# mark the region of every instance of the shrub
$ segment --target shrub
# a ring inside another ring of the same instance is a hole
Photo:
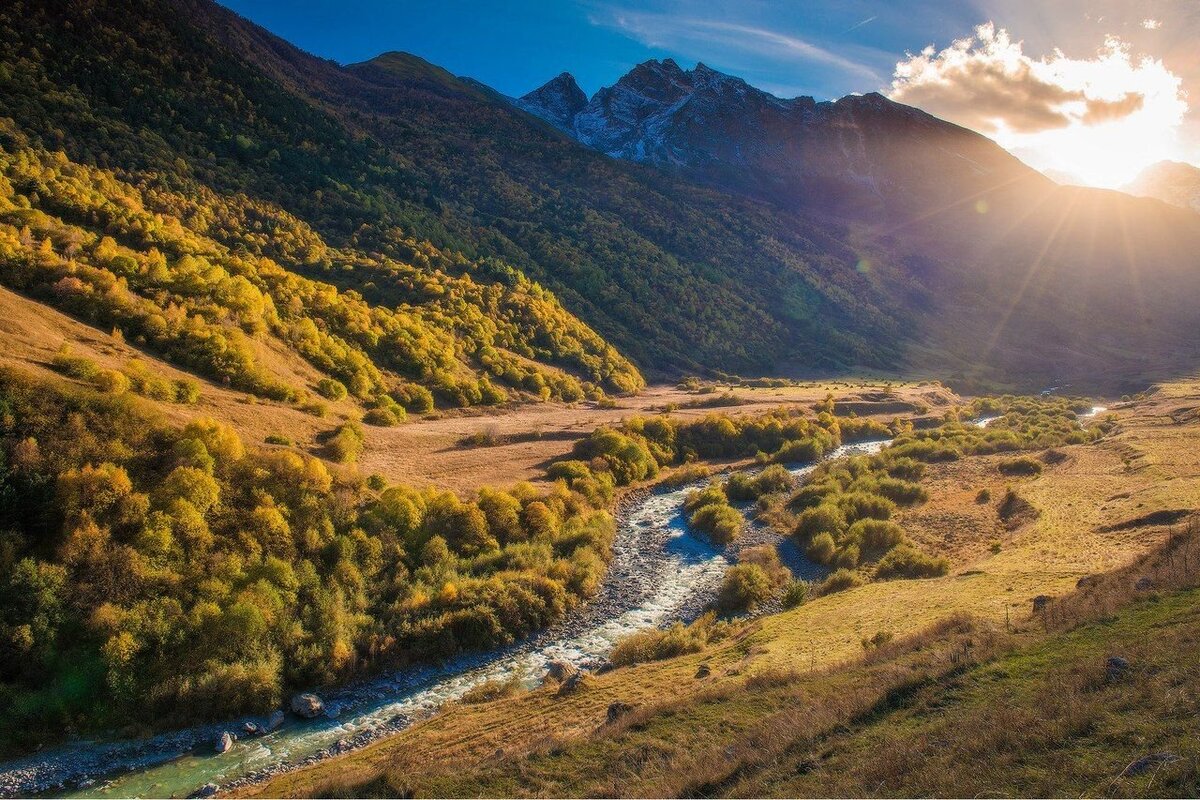
[[[870,519],[861,519],[852,524],[847,533],[848,539],[852,542],[858,543],[863,550],[869,553],[882,553],[889,550],[904,541],[903,529],[893,521]]]
[[[1027,456],[1020,456],[1002,460],[998,465],[998,469],[1002,474],[1010,476],[1033,476],[1038,475],[1042,472],[1043,466],[1038,460]]]
[[[795,478],[788,470],[779,465],[772,465],[767,467],[754,478],[753,483],[756,495],[773,494],[790,490],[795,485]]]
[[[794,533],[803,540],[809,539],[821,533],[827,533],[834,537],[840,537],[846,526],[846,519],[839,507],[830,503],[824,503],[815,507],[807,509],[799,515]]]
[[[842,510],[846,520],[850,522],[868,518],[882,520],[889,519],[895,508],[895,504],[885,497],[864,492],[853,492],[841,496],[837,499],[838,505]]]
[[[864,581],[858,573],[842,568],[834,571],[820,584],[819,593],[823,595],[835,593],[863,585]]]
[[[104,369],[95,373],[91,379],[93,383],[99,390],[108,394],[118,395],[123,394],[130,389],[130,380],[122,373],[116,370]]]
[[[986,504],[990,502],[991,498],[990,489],[984,488],[978,491],[975,498],[976,503],[981,504]]]
[[[852,569],[857,567],[860,561],[861,553],[859,545],[851,543],[843,547],[838,551],[834,560],[837,567],[842,568]]]
[[[689,525],[707,535],[714,544],[723,545],[730,543],[741,535],[744,522],[742,514],[730,506],[723,504],[711,504],[700,507],[689,519]]]
[[[271,434],[265,437],[265,443],[273,445],[288,446],[293,446],[293,441],[288,437],[276,434]]]
[[[790,609],[798,606],[802,604],[807,600],[810,590],[810,586],[808,582],[801,580],[792,580],[785,587],[782,594],[782,603],[784,607]]]
[[[368,410],[363,417],[363,421],[368,424],[380,427],[391,427],[400,424],[403,418],[397,414],[395,409],[384,407],[378,407]],[[399,409],[402,413],[404,409]]]
[[[99,371],[99,366],[93,361],[85,357],[71,355],[70,348],[64,345],[52,359],[52,365],[58,370],[71,377],[83,380],[91,380]]]
[[[691,513],[707,505],[727,505],[727,498],[725,492],[720,484],[714,482],[702,489],[689,492],[684,501],[683,508],[685,512]]]
[[[752,610],[771,597],[772,591],[771,581],[764,570],[758,564],[739,564],[729,568],[726,572],[723,582],[718,594],[718,608],[727,613]]]
[[[662,485],[669,487],[680,487],[703,480],[711,475],[711,471],[707,466],[700,464],[690,464],[678,469],[662,481]]]
[[[742,501],[753,500],[763,495],[782,492],[791,489],[796,481],[789,471],[781,465],[773,464],[762,470],[758,475],[752,476],[743,472],[735,473],[725,482],[724,490],[730,501]]]
[[[340,426],[333,431],[326,443],[326,448],[330,458],[337,463],[349,464],[357,460],[363,449],[364,433],[360,425],[351,421]]]
[[[943,557],[931,556],[906,543],[900,543],[879,560],[876,570],[876,577],[881,579],[898,578],[927,578],[940,576],[948,573],[949,561]]]
[[[914,459],[905,457],[895,457],[888,455],[885,469],[889,476],[907,481],[918,481],[924,476],[925,468],[924,464]]]
[[[757,495],[753,479],[748,473],[739,472],[729,476],[724,485],[724,493],[730,501],[746,501],[755,499]]]
[[[907,480],[884,476],[876,480],[876,492],[898,505],[907,506],[925,502],[928,498],[928,493],[920,484]]]
[[[329,378],[322,378],[317,383],[315,387],[318,394],[327,399],[336,401],[346,398],[348,393],[346,386],[341,382],[335,379]]]
[[[819,564],[825,565],[830,563],[834,556],[837,548],[834,538],[827,532],[821,532],[812,538],[806,549],[806,556],[811,560]]]
[[[895,444],[889,450],[890,455],[895,458],[910,458],[918,461],[929,462],[938,462],[953,461],[962,457],[962,451],[953,445],[927,439],[919,439]]]
[[[773,460],[779,463],[790,463],[809,462],[819,460],[824,454],[824,449],[821,443],[815,439],[800,439],[788,441],[781,445],[777,451],[771,455]]]
[[[174,381],[175,395],[175,401],[178,403],[191,405],[197,403],[200,397],[201,391],[200,385],[194,380],[190,379],[179,379]]]
[[[617,642],[609,656],[610,662],[618,667],[670,658],[689,653],[700,652],[709,641],[715,641],[725,634],[726,627],[721,623],[716,623],[710,613],[687,626],[677,622],[665,630],[651,629],[635,632]]]
[[[866,651],[877,650],[892,641],[894,637],[893,632],[880,630],[870,637],[865,637],[861,639],[862,648]]]
[[[840,487],[834,481],[823,481],[807,484],[799,489],[788,502],[788,507],[795,511],[800,511],[820,505],[827,497],[840,491]]]

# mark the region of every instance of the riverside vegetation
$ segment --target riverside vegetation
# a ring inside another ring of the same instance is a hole
[[[485,488],[465,500],[447,491],[407,488],[285,447],[249,447],[227,426],[203,417],[181,427],[169,424],[123,384],[93,384],[87,367],[66,354],[58,361],[83,384],[70,385],[7,368],[0,376],[0,427],[4,442],[0,508],[5,532],[0,550],[0,634],[5,644],[0,689],[12,711],[3,729],[6,749],[53,739],[64,731],[113,727],[135,718],[159,727],[276,708],[289,690],[345,681],[371,671],[509,643],[559,620],[599,586],[615,532],[609,508],[616,488],[652,478],[663,465],[733,453],[821,453],[848,430],[862,436],[883,426],[821,412],[812,420],[794,407],[738,418],[717,414],[687,422],[666,416],[632,419],[620,430],[600,429],[577,445],[575,457],[549,466],[550,490],[520,484],[508,490]],[[352,462],[364,431],[353,421],[342,424],[324,446],[333,461]]]

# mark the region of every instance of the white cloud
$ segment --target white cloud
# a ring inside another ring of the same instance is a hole
[[[718,19],[679,16],[672,14],[608,8],[592,16],[592,23],[617,29],[645,45],[687,54],[701,60],[711,59],[722,51],[744,57],[771,58],[781,62],[821,64],[872,82],[878,82],[881,76],[874,70],[843,55],[799,37],[752,25]]]
[[[1142,20],[1141,26],[1148,30],[1159,30],[1162,26],[1162,21],[1152,18],[1147,18]]]
[[[940,51],[930,47],[897,63],[890,96],[986,134],[1039,167],[1072,172],[1098,185],[1116,185],[1132,178],[1141,166],[1173,155],[1177,149],[1177,131],[1189,106],[1180,79],[1159,60],[1143,57],[1135,60],[1129,45],[1111,35],[1092,58],[1074,59],[1059,50],[1038,59],[1024,53],[1022,41],[1013,41],[1008,32],[989,23],[978,26],[973,34]]]

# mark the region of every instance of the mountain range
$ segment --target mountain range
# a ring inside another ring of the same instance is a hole
[[[1124,191],[1137,196],[1152,197],[1182,208],[1200,212],[1200,168],[1188,163],[1167,161],[1163,161],[1146,168],[1134,181],[1124,187]]]
[[[212,333],[226,332],[247,364],[260,341],[372,396],[384,388],[425,386],[444,404],[478,403],[524,392],[571,398],[600,387],[619,392],[680,373],[805,374],[868,370],[935,375],[963,384],[1036,387],[1065,379],[1115,385],[1142,377],[1146,363],[1173,364],[1193,353],[1198,217],[1112,192],[1056,186],[984,137],[873,93],[827,102],[777,98],[701,64],[686,72],[671,60],[646,62],[589,99],[566,73],[517,101],[407,54],[392,53],[345,67],[310,55],[209,0],[126,0],[80,2],[20,0],[0,12],[0,115],[10,120],[3,144],[11,164],[5,176],[21,196],[6,220],[17,240],[89,241],[108,235],[134,259],[205,257],[253,285],[281,313],[262,331],[243,324],[225,296],[184,280],[169,297],[158,283],[128,277],[125,285],[144,310],[137,323],[95,303],[107,276],[86,293],[65,294],[38,274],[8,273],[5,285],[99,325],[123,324],[153,351],[211,376],[252,386],[272,384],[270,375],[232,377],[217,357],[188,355],[182,331],[160,335],[143,317],[169,317],[188,289],[205,296]],[[169,245],[143,232],[154,218],[179,228]],[[62,158],[76,184],[65,198],[53,176]],[[125,206],[142,207],[151,219],[126,220]],[[104,197],[90,205],[67,199],[91,191]],[[337,297],[333,314],[313,297]]]
[[[1044,188],[1044,179],[984,137],[873,93],[820,102],[810,97],[781,99],[701,64],[685,72],[670,58],[638,65],[610,87],[601,88],[589,101],[567,72],[517,100],[515,105],[549,122],[583,144],[613,157],[680,171],[694,178],[824,212],[850,212],[873,218],[890,211],[900,216],[915,204],[921,207],[1013,182]]]

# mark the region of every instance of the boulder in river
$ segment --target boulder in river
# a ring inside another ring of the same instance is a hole
[[[218,736],[214,746],[215,752],[219,754],[227,752],[231,749],[236,739],[235,735],[225,730]]]
[[[218,790],[219,787],[213,783],[207,783],[187,796],[189,800],[193,798],[209,798],[214,796]]]
[[[317,695],[310,693],[301,693],[292,697],[290,704],[292,712],[306,719],[312,719],[321,715],[324,711],[324,703]]]
[[[281,710],[274,710],[268,718],[267,725],[266,724],[267,731],[273,731],[282,726],[285,720],[285,713]]]
[[[252,737],[264,734],[266,731],[264,727],[253,721],[247,721],[243,723],[243,730],[246,735]]]
[[[562,660],[551,660],[547,665],[547,677],[561,684],[574,674],[578,673],[578,669],[572,663]]]

